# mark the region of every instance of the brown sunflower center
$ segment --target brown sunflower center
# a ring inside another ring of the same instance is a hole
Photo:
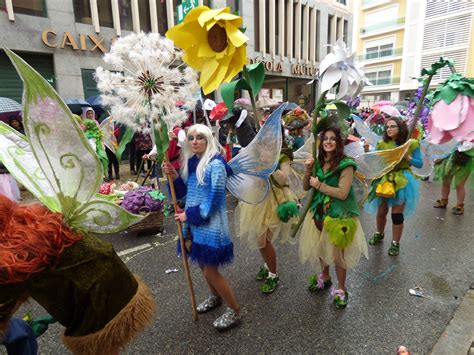
[[[209,30],[208,35],[208,43],[212,50],[218,53],[224,51],[226,48],[228,44],[226,30],[220,26],[216,24]]]

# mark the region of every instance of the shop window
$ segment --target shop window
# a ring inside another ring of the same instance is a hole
[[[146,32],[150,32],[151,30],[150,10],[149,5],[149,1],[147,0],[139,0],[138,3],[139,10],[140,26],[141,31]]]
[[[47,17],[46,7],[45,0],[12,0],[13,9],[14,13],[19,14],[23,14],[41,17]],[[6,11],[6,7],[5,0],[0,0],[0,10]]]

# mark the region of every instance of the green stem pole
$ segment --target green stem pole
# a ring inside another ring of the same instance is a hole
[[[318,119],[320,115],[321,110],[325,107],[326,95],[328,91],[324,91],[320,96],[316,104],[315,110],[315,114],[313,120],[313,124],[312,131],[314,139],[312,150],[314,162],[313,168],[313,172],[311,176],[316,176],[317,152],[318,140],[317,133]],[[292,230],[291,237],[295,238],[309,210],[316,191],[315,187],[311,187],[311,191],[308,200],[301,213],[297,224]]]
[[[417,104],[413,120],[410,125],[408,134],[408,138],[410,138],[418,122],[419,116],[421,112],[422,106],[423,108],[423,103],[428,91],[430,83],[433,77],[434,73],[428,76],[424,82],[422,94]]]
[[[242,71],[245,81],[249,84],[249,88],[247,91],[249,92],[252,106],[254,112],[255,126],[258,132],[259,128],[260,117],[259,112],[258,112],[253,91],[250,85],[250,81],[251,82],[249,73],[247,68],[244,64],[243,71]]]

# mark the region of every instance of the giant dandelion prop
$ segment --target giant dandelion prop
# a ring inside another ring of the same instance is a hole
[[[147,34],[141,33],[127,36],[116,41],[113,45],[110,52],[104,56],[104,61],[115,68],[114,72],[99,67],[96,71],[96,76],[103,103],[110,108],[111,115],[116,122],[124,124],[130,130],[151,134],[152,140],[157,148],[157,161],[168,161],[166,153],[169,141],[168,133],[172,128],[181,124],[186,118],[186,114],[177,105],[178,101],[189,109],[194,107],[193,95],[199,88],[197,71],[183,64],[181,53],[175,49],[173,42],[154,33]],[[197,321],[196,305],[186,252],[181,223],[177,220],[178,232],[183,259],[183,263],[191,297],[193,312],[193,319]],[[167,176],[175,209],[178,210],[177,202],[172,176]]]

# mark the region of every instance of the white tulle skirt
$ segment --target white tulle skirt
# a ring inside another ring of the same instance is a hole
[[[308,262],[314,267],[320,267],[322,262],[326,265],[337,265],[347,269],[351,268],[357,265],[362,255],[368,259],[368,247],[362,227],[358,218],[355,218],[357,225],[357,229],[352,242],[344,249],[337,248],[330,240],[330,239],[323,226],[322,232],[318,230],[313,220],[311,210],[307,214],[303,223],[299,241],[299,255],[302,263]]]
[[[267,197],[260,203],[256,205],[251,205],[240,201],[235,212],[235,218],[236,234],[252,249],[258,249],[266,247],[266,241],[275,242],[277,239],[280,243],[293,242],[290,237],[292,225],[298,222],[298,218],[294,217],[285,223],[280,220],[277,215],[277,211],[279,203],[290,201],[298,201],[295,195],[288,187],[282,189],[276,188],[268,193]]]
[[[3,195],[14,201],[19,201],[21,197],[20,196],[20,191],[17,184],[16,180],[9,174],[0,174],[0,195]]]

